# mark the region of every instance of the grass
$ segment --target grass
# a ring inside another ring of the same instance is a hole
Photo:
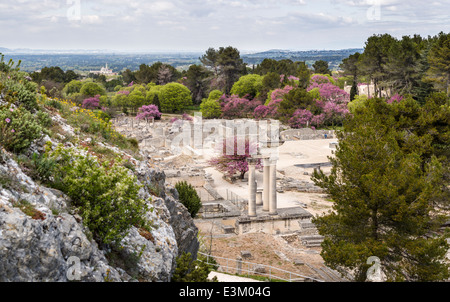
[[[26,215],[31,217],[32,219],[37,220],[45,220],[45,214],[35,209],[34,206],[27,201],[25,200],[20,200],[18,201],[14,201],[12,202],[13,206],[18,208]]]
[[[137,139],[128,138],[116,131],[111,121],[102,119],[100,115],[89,109],[80,108],[77,104],[69,100],[65,100],[54,98],[48,98],[42,102],[46,106],[58,110],[62,117],[66,119],[68,124],[83,133],[96,136],[98,141],[102,141],[114,145],[123,150],[129,151],[133,154],[137,154],[139,150]],[[56,132],[59,132],[56,127]]]

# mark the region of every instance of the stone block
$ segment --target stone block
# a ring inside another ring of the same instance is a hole
[[[248,260],[253,259],[253,257],[251,253],[252,252],[246,251],[241,251],[241,255],[242,259],[244,259]]]

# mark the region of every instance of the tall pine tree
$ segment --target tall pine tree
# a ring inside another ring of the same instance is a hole
[[[428,281],[443,280],[449,277],[448,265],[443,260],[449,247],[446,241],[446,235],[437,232],[446,217],[441,210],[449,210],[448,179],[444,177],[448,168],[447,153],[440,151],[439,145],[448,143],[450,110],[448,106],[434,104],[434,99],[429,100],[429,110],[422,108],[410,97],[399,103],[387,104],[383,99],[368,99],[364,106],[358,107],[345,124],[343,131],[338,132],[339,145],[334,157],[330,158],[333,166],[329,176],[318,170],[313,175],[314,183],[326,190],[334,202],[333,211],[314,219],[320,234],[324,236],[321,254],[327,265],[358,281],[366,281],[369,266],[366,261],[373,256],[380,258],[381,269],[386,279],[392,281]],[[432,129],[439,129],[444,138],[435,136]]]

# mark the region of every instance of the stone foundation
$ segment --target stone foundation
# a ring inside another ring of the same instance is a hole
[[[274,215],[264,214],[259,214],[255,217],[245,216],[237,217],[235,225],[235,230],[236,234],[254,233],[261,232],[274,235],[277,234],[285,234],[302,231],[301,222],[304,221],[309,221],[313,215],[300,208],[283,208],[278,210],[278,214]]]

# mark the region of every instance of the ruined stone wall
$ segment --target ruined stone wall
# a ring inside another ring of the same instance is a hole
[[[335,138],[335,134],[333,130],[315,130],[308,128],[303,128],[301,129],[291,129],[280,132],[280,136],[282,140],[288,141],[293,140],[312,140],[323,139],[328,138],[326,139],[331,139]]]

